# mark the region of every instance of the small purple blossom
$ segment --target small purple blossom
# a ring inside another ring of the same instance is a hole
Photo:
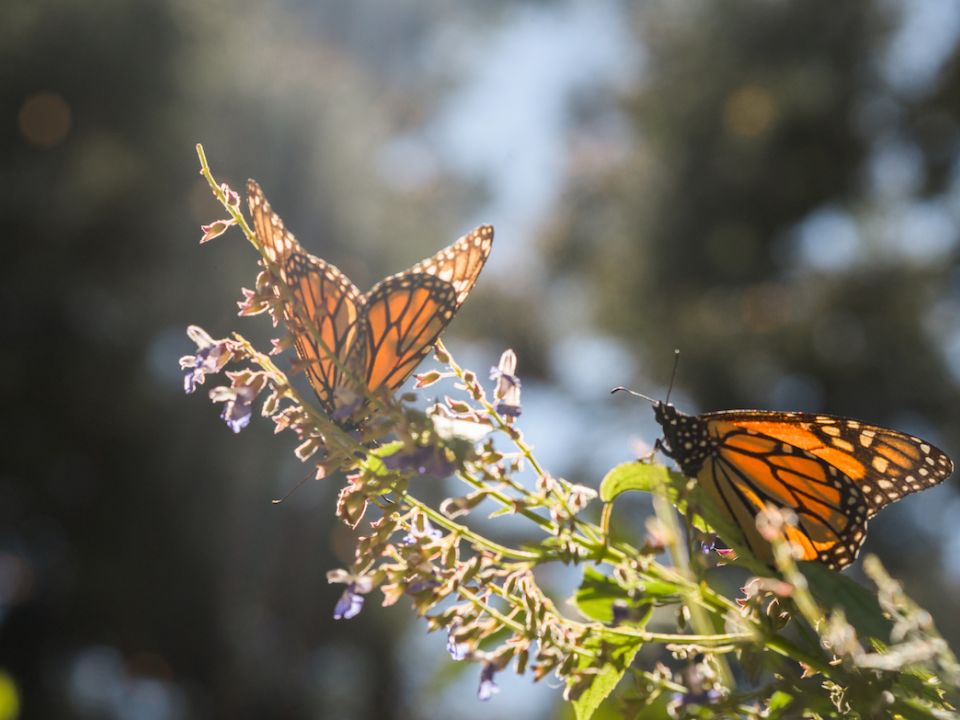
[[[448,635],[447,642],[447,650],[453,660],[458,661],[464,660],[470,647],[465,643],[457,642],[454,637],[454,632],[455,628],[452,628]]]
[[[498,414],[510,418],[519,417],[522,411],[520,401],[521,382],[516,375],[517,358],[513,350],[507,349],[501,356],[498,366],[491,368],[490,375],[491,380],[496,380],[497,384],[494,391],[496,402],[495,408]]]
[[[514,418],[519,417],[522,413],[522,409],[519,405],[511,404],[501,401],[495,405],[496,412],[502,416]]]
[[[405,592],[409,595],[416,595],[436,588],[441,584],[436,579],[430,578],[425,578],[414,581],[406,587]]]
[[[441,530],[433,527],[429,521],[424,517],[422,520],[423,528],[419,529],[414,525],[401,541],[402,544],[407,545],[417,544],[421,538],[427,538],[433,540],[440,539],[443,535]]]
[[[673,693],[670,705],[672,710],[671,715],[675,716],[677,711],[691,705],[702,706],[712,704],[720,700],[722,696],[719,690],[715,688],[707,688],[706,678],[704,673],[703,654],[698,654],[692,663],[684,668],[682,672],[684,683],[688,689],[685,693]]]
[[[330,416],[334,421],[339,422],[350,419],[361,406],[364,402],[364,398],[351,391],[339,387],[335,392],[334,397],[335,407]]]
[[[356,584],[350,584],[343,592],[335,606],[333,616],[335,620],[346,619],[350,619],[358,615],[362,610],[364,603],[364,597],[356,591]]]
[[[420,475],[438,478],[445,478],[452,474],[456,468],[456,464],[448,459],[442,449],[430,446],[418,447],[410,449],[403,449],[382,459],[386,469],[401,471],[412,471]]]
[[[243,385],[231,390],[231,397],[227,398],[220,416],[234,433],[238,433],[249,424],[252,414],[252,405],[257,393],[256,389],[249,385]]]
[[[494,677],[497,670],[496,666],[492,663],[487,662],[481,671],[480,682],[478,689],[478,699],[481,701],[488,701],[492,696],[501,690],[494,680]]]
[[[188,371],[184,378],[184,389],[187,394],[195,392],[197,385],[204,383],[206,374],[219,372],[231,359],[233,353],[229,350],[227,341],[215,341],[201,328],[197,326],[190,326],[187,330],[188,337],[196,343],[198,349],[195,355],[190,355],[180,358],[180,368]]]
[[[709,534],[701,543],[701,549],[704,554],[709,554],[716,553],[721,560],[731,560],[736,558],[735,552],[731,549],[726,547],[720,539],[714,534]]]
[[[343,583],[347,585],[335,606],[333,616],[336,620],[353,618],[360,613],[364,604],[363,596],[371,591],[374,585],[373,580],[370,576],[360,575],[354,575],[343,569],[338,569],[327,572],[327,579],[329,583]]]
[[[217,364],[222,350],[219,345],[214,345],[199,350],[195,356],[192,356],[194,364],[184,369],[189,369],[184,378],[184,389],[186,394],[192,394],[196,389],[197,385],[202,384],[205,380],[206,373],[216,371]]]
[[[691,691],[684,694],[679,693],[675,693],[672,697],[673,704],[678,707],[685,707],[691,705],[697,705],[701,706],[716,703],[721,697],[721,693],[715,689],[703,690],[695,692]]]

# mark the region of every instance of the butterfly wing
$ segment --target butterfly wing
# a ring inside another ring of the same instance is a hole
[[[459,308],[474,285],[490,253],[493,237],[493,227],[485,225],[477,228],[437,254],[418,263],[405,272],[388,277],[376,285],[366,296],[365,350],[364,354],[367,389],[372,392],[382,388],[392,390],[401,385],[428,352]]]
[[[868,517],[873,517],[881,509],[907,495],[935,486],[949,477],[953,471],[953,463],[944,452],[923,439],[894,430],[841,417],[826,415],[753,411],[727,411],[703,416],[712,420],[725,420],[745,430],[761,434],[807,451],[855,481],[868,508]]]
[[[294,302],[283,302],[284,318],[309,381],[325,409],[330,412],[336,409],[335,390],[346,383],[345,372],[360,375],[365,347],[357,341],[362,332],[365,300],[360,290],[336,267],[305,252],[291,232],[285,228],[282,220],[271,208],[258,184],[250,179],[247,186],[248,203],[255,230],[268,258],[279,270],[281,278],[290,290]],[[303,322],[311,322],[316,332],[308,331]]]
[[[751,548],[762,560],[771,561],[769,546],[760,537],[755,526],[755,514],[768,503],[793,510],[797,514],[798,526],[787,530],[788,538],[802,549],[802,559],[818,560],[839,569],[853,562],[865,538],[867,523],[881,508],[907,495],[940,483],[952,473],[953,464],[943,452],[919,438],[885,428],[835,416],[757,411],[727,411],[699,416],[716,448],[705,460],[696,478],[722,509],[741,527]]]

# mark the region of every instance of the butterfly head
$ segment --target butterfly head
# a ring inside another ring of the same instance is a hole
[[[657,442],[657,447],[679,464],[682,471],[689,476],[696,476],[708,455],[714,450],[715,444],[708,431],[707,424],[697,416],[682,413],[669,403],[656,401],[653,407],[656,420],[663,430],[664,437]]]
[[[623,387],[614,388],[612,392],[626,391],[651,403],[656,420],[663,430],[663,438],[657,440],[655,447],[677,462],[685,474],[695,476],[702,465],[705,458],[713,451],[715,444],[709,435],[706,424],[697,416],[692,416],[681,412],[667,401],[660,401]]]

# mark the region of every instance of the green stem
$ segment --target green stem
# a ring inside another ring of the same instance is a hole
[[[496,620],[502,625],[512,630],[515,635],[522,636],[525,634],[526,628],[521,624],[493,608],[487,603],[482,600],[479,596],[467,589],[466,587],[460,586],[456,592],[462,597],[466,599],[479,609],[486,613]]]
[[[496,543],[475,532],[464,525],[457,523],[405,491],[399,498],[402,502],[423,512],[431,521],[468,541],[476,547],[484,549],[503,557],[529,563],[534,563],[542,558],[539,554],[515,549]]]
[[[703,584],[694,581],[685,547],[681,546],[682,530],[677,519],[676,511],[663,492],[656,492],[653,499],[655,513],[660,521],[665,527],[668,539],[667,548],[678,574],[686,579],[693,588],[686,590],[684,596],[693,626],[702,635],[712,635],[714,629],[709,617],[705,613],[700,601],[702,597]],[[725,657],[715,656],[722,685],[727,688],[734,688],[734,681],[732,671]],[[756,639],[751,636],[751,641]]]
[[[557,534],[557,525],[551,521],[526,508],[517,508],[513,498],[497,490],[491,490],[485,482],[474,477],[465,471],[460,471],[457,475],[462,481],[471,486],[484,491],[488,497],[494,500],[506,508],[510,508],[520,515],[532,521],[549,534],[553,535]]]
[[[806,653],[781,636],[779,635],[769,635],[763,639],[764,646],[787,658],[803,663],[829,679],[833,678],[834,674],[832,667],[825,662],[821,658],[817,658]]]
[[[198,143],[196,148],[201,167],[200,173],[207,181],[213,193],[241,229],[247,239],[262,256],[263,251],[255,233],[248,225],[245,218],[240,210],[229,203],[224,192],[213,176],[206,157],[202,144]]]
[[[650,672],[632,668],[628,668],[632,674],[643,678],[649,681],[661,689],[676,693],[684,693],[688,692],[688,688],[683,685]]]

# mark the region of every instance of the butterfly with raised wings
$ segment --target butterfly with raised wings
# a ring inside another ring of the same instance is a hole
[[[756,516],[767,505],[793,510],[798,523],[786,528],[787,539],[799,548],[801,560],[817,560],[836,570],[853,563],[866,537],[867,522],[883,508],[909,494],[935,486],[953,474],[953,461],[942,451],[923,439],[898,431],[832,415],[754,410],[733,410],[686,415],[668,403],[645,398],[653,402],[655,417],[665,436],[656,446],[678,463],[683,474],[696,480],[726,519],[740,528],[750,549],[758,559],[773,566],[772,550],[756,528]]]
[[[293,302],[283,301],[284,318],[309,381],[324,409],[335,417],[370,394],[399,387],[431,349],[472,288],[489,255],[493,239],[493,227],[481,225],[446,248],[406,270],[382,280],[364,294],[335,266],[306,252],[271,207],[258,184],[250,179],[247,185],[248,204],[254,227],[265,253],[291,291]],[[301,317],[313,324],[313,331],[303,326]]]

